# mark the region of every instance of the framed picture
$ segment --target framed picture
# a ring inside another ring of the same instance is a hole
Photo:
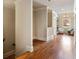
[[[65,27],[69,27],[71,23],[71,18],[69,17],[64,17],[62,20],[62,25]]]

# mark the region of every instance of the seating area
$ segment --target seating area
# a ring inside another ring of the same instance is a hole
[[[62,29],[64,28],[59,28],[58,31],[57,35],[58,34],[65,34],[69,35],[74,36],[74,29],[66,30]]]

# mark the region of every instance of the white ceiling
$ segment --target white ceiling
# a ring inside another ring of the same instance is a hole
[[[74,0],[50,0],[53,1],[54,4],[57,5],[61,6],[64,5],[64,6],[68,4],[68,5],[73,4]]]
[[[71,11],[70,10],[72,11],[74,8],[74,0],[54,0],[53,3],[53,7],[57,12],[61,11],[61,9],[67,10]]]
[[[43,6],[44,7],[46,5],[51,8],[57,12],[60,12],[62,8],[63,9],[65,10],[72,11],[74,9],[74,5],[75,1],[74,3],[75,0],[50,0],[50,2],[47,0],[34,0],[32,1],[37,1],[36,2],[34,2],[34,6],[37,7],[42,7]],[[12,2],[16,0],[14,0],[3,0],[3,2],[9,4],[9,3],[11,4],[14,3]],[[39,3],[35,3],[37,2],[38,2]]]
[[[73,11],[74,7],[74,0],[51,0],[50,2],[47,0],[33,0],[36,1],[42,4],[47,5],[51,8],[57,12],[60,12],[61,10],[62,9],[70,11]]]

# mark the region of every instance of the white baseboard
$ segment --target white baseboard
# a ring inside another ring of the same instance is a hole
[[[15,51],[16,56],[18,56],[28,51],[31,52],[33,52],[33,46],[26,46],[26,48],[23,48],[19,50]]]
[[[38,40],[45,41],[47,41],[47,39],[43,38],[38,38]]]
[[[46,38],[42,37],[34,37],[33,39],[41,40],[42,41],[46,41]]]
[[[27,46],[27,49],[25,50],[32,52],[33,52],[33,46],[29,47],[31,46]]]
[[[12,50],[8,52],[3,54],[4,58],[5,58],[13,54],[15,54],[15,50]]]

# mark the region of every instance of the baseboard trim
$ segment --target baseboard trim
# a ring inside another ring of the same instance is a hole
[[[47,41],[48,40],[42,37],[35,37],[32,39],[35,39],[43,41]]]
[[[15,50],[12,50],[3,54],[4,58],[6,58],[11,55],[14,54],[15,54]]]
[[[32,52],[33,52],[33,46],[29,47],[31,46],[27,46],[27,49],[25,50]]]
[[[17,57],[23,54],[24,53],[30,51],[28,52],[33,52],[33,47],[31,46],[32,47],[28,46],[25,48],[20,49],[22,50],[17,50],[15,53]]]

